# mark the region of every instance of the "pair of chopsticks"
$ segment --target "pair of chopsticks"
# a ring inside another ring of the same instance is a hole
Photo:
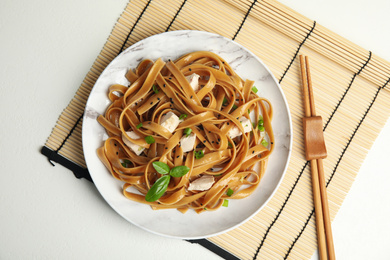
[[[306,160],[310,161],[311,167],[312,186],[313,192],[313,197],[315,209],[317,236],[320,259],[335,259],[335,254],[329,212],[324,172],[322,159],[326,158],[327,154],[323,133],[321,116],[316,115],[313,93],[308,57],[300,55],[301,74],[303,99],[305,115],[303,119],[303,127],[305,143],[305,150]]]

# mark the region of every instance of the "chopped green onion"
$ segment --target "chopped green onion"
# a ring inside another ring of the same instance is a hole
[[[259,119],[257,124],[259,131],[260,129],[260,128],[264,126],[264,121],[262,116],[259,116]]]
[[[187,138],[190,134],[191,134],[192,130],[191,128],[185,128],[184,131],[183,131]]]
[[[195,151],[195,157],[196,159],[200,159],[204,157],[204,153],[203,150],[198,150],[200,151]]]
[[[180,120],[182,120],[186,118],[187,118],[187,114],[181,114],[179,117]]]
[[[155,139],[151,136],[146,136],[145,139],[145,141],[149,144],[155,143]]]
[[[228,207],[229,201],[226,199],[225,199],[222,205],[222,206],[227,207]]]
[[[123,167],[128,168],[129,168],[129,166],[131,163],[131,161],[130,161],[126,159],[124,160],[123,161],[121,164]]]
[[[227,196],[230,196],[228,197],[232,196],[232,195],[234,192],[230,187],[227,191]]]
[[[250,114],[250,109],[248,109],[248,114]]]
[[[226,105],[228,101],[226,97],[224,97],[223,102],[222,106],[223,105]]]
[[[153,85],[152,88],[155,94],[157,94],[159,91],[156,85]]]
[[[239,107],[235,104],[233,104],[232,109],[234,110],[238,108]]]
[[[137,125],[136,128],[139,129],[144,125],[141,123]]]
[[[258,92],[258,89],[254,86],[253,85],[252,90],[255,94],[256,93]]]
[[[258,129],[260,129],[258,130],[262,132],[266,130],[265,129],[264,126],[259,126]]]
[[[228,142],[228,146],[229,148],[233,148],[233,146],[231,142]]]
[[[268,143],[264,138],[261,142],[261,144],[265,147],[269,146],[268,145]]]

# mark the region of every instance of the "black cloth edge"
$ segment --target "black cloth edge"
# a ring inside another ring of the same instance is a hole
[[[196,243],[202,246],[216,254],[221,257],[227,260],[239,260],[240,258],[225,250],[217,245],[206,239],[199,239],[195,240],[185,240],[191,243]]]
[[[64,157],[56,152],[45,146],[43,146],[41,150],[41,154],[45,155],[48,159],[50,163],[54,166],[53,162],[59,163],[59,164],[72,171],[75,176],[75,177],[79,179],[84,178],[89,181],[93,182],[88,170],[88,169],[84,168]]]

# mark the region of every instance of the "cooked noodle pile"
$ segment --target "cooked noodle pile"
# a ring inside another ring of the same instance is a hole
[[[112,103],[107,109],[104,116],[100,115],[97,119],[110,136],[98,150],[98,156],[114,177],[124,182],[123,193],[128,199],[149,205],[154,209],[162,209],[175,208],[184,213],[191,208],[198,213],[207,210],[214,210],[227,205],[229,199],[242,199],[250,195],[257,187],[265,171],[268,158],[274,148],[274,138],[271,124],[272,116],[272,107],[269,101],[256,95],[257,90],[252,80],[242,80],[222,58],[212,52],[200,51],[187,54],[175,61],[164,61],[160,58],[155,61],[143,60],[136,69],[127,71],[126,78],[130,81],[130,86],[116,85],[110,86],[108,95]]]

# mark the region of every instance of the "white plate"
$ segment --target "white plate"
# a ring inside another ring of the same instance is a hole
[[[275,78],[262,62],[252,53],[237,43],[218,35],[205,32],[193,31],[174,31],[153,36],[136,43],[124,51],[109,64],[98,79],[92,90],[86,106],[83,122],[82,134],[84,154],[87,165],[92,178],[98,190],[110,206],[119,214],[127,220],[137,226],[153,233],[169,237],[188,239],[197,239],[217,235],[235,228],[255,215],[270,199],[278,187],[285,173],[290,156],[292,141],[292,128],[290,115],[284,95]],[[96,151],[107,137],[104,128],[100,126],[96,119],[99,114],[103,114],[110,102],[107,96],[108,87],[113,84],[128,84],[124,74],[131,68],[135,68],[142,59],[156,59],[161,57],[165,60],[174,60],[184,54],[201,50],[205,50],[214,52],[224,58],[242,78],[255,80],[255,85],[259,90],[257,94],[270,100],[274,108],[274,117],[272,123],[275,136],[275,149],[270,158],[266,172],[258,188],[250,197],[240,200],[230,200],[228,208],[223,207],[218,210],[198,214],[190,210],[185,215],[176,210],[164,210],[154,211],[147,205],[137,203],[129,200],[122,195],[122,188],[123,183],[113,178],[97,156]]]

